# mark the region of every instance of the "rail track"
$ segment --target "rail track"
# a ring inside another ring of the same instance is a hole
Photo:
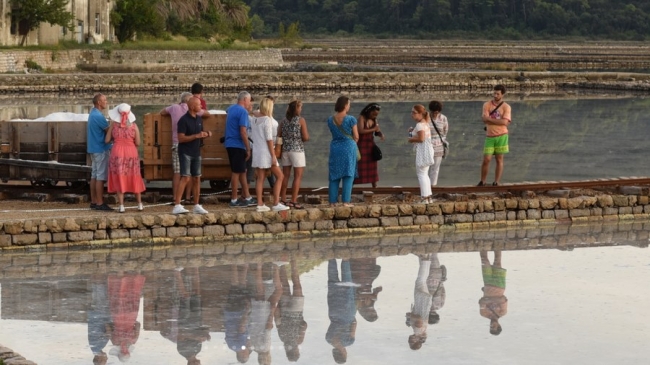
[[[556,190],[605,189],[610,191],[623,187],[640,187],[650,190],[650,177],[623,177],[619,178],[573,181],[546,181],[513,183],[496,186],[454,186],[434,187],[433,195],[460,194],[505,193],[509,192],[515,194],[527,191],[541,193]],[[71,187],[60,183],[54,186],[34,186],[19,182],[11,182],[0,185],[0,200],[37,200],[44,201],[74,199],[74,197],[88,194],[88,187]],[[418,195],[420,190],[418,186],[398,186],[373,188],[368,186],[362,187],[353,187],[353,194],[394,195],[406,194]],[[316,195],[320,196],[329,194],[327,187],[302,187],[299,193],[304,196]],[[171,197],[171,187],[148,187],[146,194],[158,197]],[[207,188],[202,188],[202,194],[222,196],[226,197],[230,195],[230,190]],[[267,187],[264,192],[271,192]],[[255,190],[251,188],[251,192],[253,195]]]

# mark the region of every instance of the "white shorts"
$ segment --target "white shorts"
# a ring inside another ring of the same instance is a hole
[[[297,168],[301,168],[306,166],[306,160],[304,152],[282,152],[282,166],[291,166]]]

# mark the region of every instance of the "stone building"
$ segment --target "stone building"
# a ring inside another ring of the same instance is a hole
[[[68,0],[67,10],[75,16],[73,31],[57,25],[53,26],[44,22],[39,28],[28,33],[25,45],[43,45],[56,44],[61,40],[72,40],[81,43],[101,43],[107,40],[112,42],[114,32],[110,22],[110,12],[116,0]],[[12,0],[0,0],[0,45],[19,45],[24,34],[24,30],[16,19],[11,16]]]

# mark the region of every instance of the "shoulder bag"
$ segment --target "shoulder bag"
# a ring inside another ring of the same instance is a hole
[[[357,156],[357,160],[358,162],[361,158],[360,150],[359,150],[358,146],[351,135],[346,132],[345,131],[342,127],[342,124],[345,118],[341,121],[341,125],[339,125],[337,124],[335,119],[333,115],[332,117],[332,121],[337,127],[341,132],[343,134],[348,138],[354,142],[355,142]]]

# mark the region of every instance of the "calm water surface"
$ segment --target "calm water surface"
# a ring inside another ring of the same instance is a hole
[[[503,182],[510,183],[525,181],[594,179],[627,176],[647,176],[650,165],[647,137],[650,133],[650,99],[642,97],[619,97],[564,99],[530,99],[512,96],[513,122],[510,128],[510,154],[506,155]],[[439,185],[444,186],[474,184],[479,180],[484,134],[480,115],[483,99],[466,101],[456,100],[446,102],[443,112],[448,118],[450,125],[449,140],[451,144],[451,156],[442,163]],[[382,106],[379,122],[387,140],[379,143],[385,157],[379,164],[380,186],[417,186],[412,148],[406,140],[408,127],[414,124],[410,117],[410,110],[415,103],[428,104],[429,98],[418,100],[414,98],[406,101],[353,100],[351,114],[356,116],[368,101],[379,101]],[[306,148],[308,166],[304,178],[304,185],[313,187],[326,186],[329,144],[331,137],[324,120],[333,113],[333,101],[337,96],[331,96],[332,102],[306,102],[303,108],[303,115],[307,120],[311,138]],[[17,117],[33,118],[64,110],[82,113],[88,112],[89,108],[83,100],[43,106],[12,105],[12,101],[4,100],[0,106],[1,119]],[[140,121],[144,113],[157,112],[167,104],[153,105],[141,102],[132,106]],[[282,119],[290,97],[280,98],[274,113],[276,119]],[[226,109],[228,102],[213,102],[208,98],[209,109]],[[110,99],[112,103],[127,101],[132,97]],[[169,96],[170,104],[176,98]],[[493,176],[493,166],[489,179]]]
[[[502,250],[500,268],[507,270],[504,277],[507,312],[500,314],[501,335],[489,334],[489,319],[481,315],[479,300],[483,297],[484,282],[480,252],[442,252],[426,258],[432,261],[421,277],[430,293],[434,294],[439,323],[426,326],[426,340],[418,351],[410,350],[407,340],[415,331],[406,325],[406,313],[413,311],[415,285],[422,262],[415,254],[344,260],[325,251],[321,253],[295,251],[286,255],[287,264],[256,255],[239,256],[234,264],[222,255],[203,254],[203,266],[176,254],[177,269],[152,269],[148,262],[165,250],[148,258],[140,255],[139,265],[129,271],[100,274],[90,269],[54,270],[52,275],[0,280],[0,342],[39,364],[90,364],[93,356],[90,343],[108,354],[109,364],[118,364],[117,349],[108,339],[89,341],[88,328],[104,329],[107,322],[126,329],[114,339],[132,338],[130,364],[186,364],[183,354],[196,353],[202,364],[237,364],[236,355],[226,343],[226,332],[237,331],[237,323],[242,323],[241,332],[253,339],[267,328],[271,364],[289,364],[283,343],[300,343],[298,364],[334,364],[330,336],[337,332],[347,353],[347,364],[412,364],[423,363],[458,364],[646,364],[650,354],[650,319],[646,313],[650,294],[650,263],[647,246],[648,229],[622,232],[596,227],[597,234],[583,227],[572,227],[580,241],[599,246],[605,237],[621,237],[607,242],[616,246],[556,249],[514,250]],[[248,302],[262,298],[282,301],[274,318]],[[528,247],[533,234],[509,231],[506,247]],[[471,248],[479,234],[465,233],[446,236],[457,247]],[[293,312],[281,291],[291,288],[295,297],[298,283],[302,288],[302,299],[294,298]],[[13,262],[28,264],[39,253],[14,256]],[[399,238],[382,237],[381,246],[397,247]],[[140,328],[139,338],[128,337],[134,324]],[[563,242],[564,236],[547,235],[544,240]],[[256,364],[259,356],[254,350],[247,363]],[[69,252],[69,256],[94,254],[90,252]],[[365,257],[352,249],[350,257]],[[357,308],[354,300],[368,299]],[[333,284],[333,278],[341,278],[344,284]],[[257,297],[259,288],[267,295]],[[487,257],[494,264],[493,251]],[[297,270],[292,278],[292,265]]]

